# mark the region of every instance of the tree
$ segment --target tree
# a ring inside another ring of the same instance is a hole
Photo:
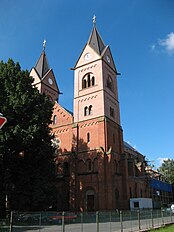
[[[166,180],[170,183],[174,185],[174,159],[166,159],[168,160],[164,160],[162,164],[159,168],[158,170],[161,174],[165,176]]]
[[[0,111],[7,118],[7,122],[0,132],[0,204],[1,209],[5,207],[4,202],[5,196],[8,200],[10,209],[17,210],[41,210],[46,208],[54,202],[53,190],[53,185],[51,184],[54,180],[55,169],[53,159],[54,149],[51,142],[53,138],[49,125],[51,123],[51,119],[53,104],[49,101],[48,97],[39,93],[37,89],[32,86],[33,79],[29,75],[28,71],[22,71],[19,64],[10,59],[9,59],[7,63],[0,61]]]

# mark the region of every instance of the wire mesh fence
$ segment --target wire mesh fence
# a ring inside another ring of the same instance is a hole
[[[91,232],[118,232],[116,231],[124,232],[128,232],[143,231],[148,230],[152,228],[160,227],[166,224],[174,223],[174,215],[171,211],[164,209],[159,210],[147,210],[125,211],[97,212],[85,212],[81,213],[69,212],[12,212],[8,219],[4,220],[0,220],[0,232],[33,232],[31,231],[39,232],[43,231],[44,232]]]

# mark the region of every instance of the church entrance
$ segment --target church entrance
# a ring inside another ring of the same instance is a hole
[[[93,190],[88,190],[86,193],[86,207],[87,211],[94,211],[95,209],[95,195]]]

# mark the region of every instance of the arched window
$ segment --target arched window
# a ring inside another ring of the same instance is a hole
[[[88,87],[90,87],[90,73],[89,75],[88,73],[87,78]]]
[[[87,171],[90,172],[92,171],[92,163],[90,159],[88,160],[87,161]]]
[[[95,85],[95,78],[92,73],[88,73],[83,77],[82,82],[82,89],[88,88]]]
[[[57,116],[55,114],[53,117],[53,124],[55,125],[57,122]]]
[[[92,77],[92,86],[96,85],[95,84],[95,79],[93,75]]]
[[[110,109],[110,116],[114,118],[114,110],[111,106]]]
[[[92,105],[90,105],[89,108],[89,115],[92,115]]]
[[[90,107],[86,106],[85,105],[84,112],[84,116],[91,115],[92,115],[92,105],[88,106]]]
[[[87,105],[84,109],[84,116],[87,116],[89,112],[88,113],[88,108]]]
[[[90,133],[88,131],[87,136],[87,143],[91,142],[90,141]]]
[[[85,201],[86,205],[85,203],[86,206],[86,210],[88,211],[92,211],[90,212],[95,211],[95,201],[96,203],[95,198],[95,193],[93,189],[90,189],[86,191],[85,195],[86,203]]]
[[[86,79],[83,79],[83,81],[82,88],[86,88]]]
[[[107,79],[107,83],[106,83],[108,90],[109,88],[112,92],[113,90],[113,83],[112,79],[110,75],[108,75]]]

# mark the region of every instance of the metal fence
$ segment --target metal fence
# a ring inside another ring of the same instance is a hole
[[[169,210],[160,209],[162,210],[147,210],[125,211],[99,212],[84,212],[82,213],[64,212],[12,212],[7,220],[0,220],[0,232],[43,232],[92,232],[130,232],[150,230],[150,229],[160,227],[166,224],[174,223],[174,214]]]

